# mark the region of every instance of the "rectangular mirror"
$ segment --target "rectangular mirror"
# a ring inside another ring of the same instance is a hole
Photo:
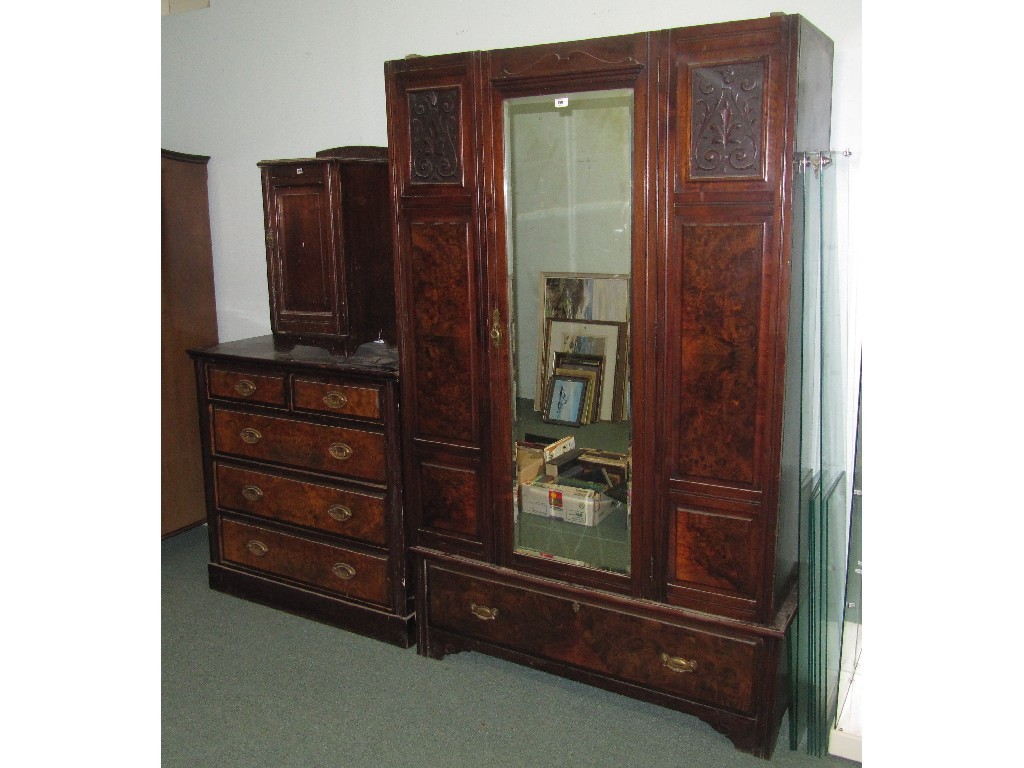
[[[630,573],[630,445],[631,441],[630,356],[632,205],[633,92],[630,88],[508,98],[504,103],[506,238],[509,289],[513,428],[515,549],[518,554],[624,574]]]

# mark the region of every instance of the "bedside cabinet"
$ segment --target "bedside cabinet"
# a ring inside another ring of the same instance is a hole
[[[319,347],[296,346],[287,352],[276,349],[272,335],[190,351],[196,371],[211,554],[209,576],[211,588],[405,647],[411,646],[414,636],[412,593],[407,582],[399,455],[397,364],[385,355],[338,358]]]

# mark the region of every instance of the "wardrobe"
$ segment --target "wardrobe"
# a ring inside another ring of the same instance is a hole
[[[767,18],[553,44],[408,58],[385,63],[395,259],[405,510],[414,577],[418,653],[437,658],[465,649],[486,653],[695,715],[725,734],[739,749],[770,757],[789,699],[789,631],[797,606],[802,245],[796,153],[829,147],[833,43],[799,15],[773,15]]]

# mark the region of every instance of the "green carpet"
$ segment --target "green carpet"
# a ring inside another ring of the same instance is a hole
[[[735,751],[728,740],[695,718],[476,653],[457,654],[438,661],[346,632],[212,591],[206,586],[207,528],[203,526],[162,541],[162,768],[345,768],[494,766],[620,768],[734,768],[770,765],[810,768],[849,768],[858,764],[832,757],[820,759],[789,751],[785,724],[771,763]]]

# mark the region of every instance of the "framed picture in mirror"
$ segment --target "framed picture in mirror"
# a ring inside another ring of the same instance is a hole
[[[549,423],[575,427],[581,426],[584,414],[590,382],[586,377],[557,374],[551,378],[546,396],[546,405],[542,415],[543,421]]]

